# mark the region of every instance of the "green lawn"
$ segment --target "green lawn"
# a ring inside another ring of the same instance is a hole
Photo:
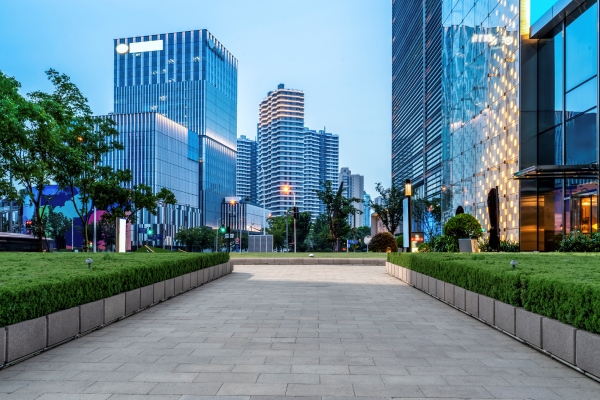
[[[592,253],[479,253],[475,254],[457,253],[396,253],[390,255],[388,261],[469,290],[528,310],[595,333],[600,333],[600,254]],[[513,259],[519,263],[514,270],[510,263]]]
[[[288,252],[266,253],[250,253],[246,252],[240,253],[233,252],[229,254],[231,258],[307,258],[310,254],[314,254],[314,258],[376,258],[385,259],[388,253],[375,253],[371,252],[367,253],[361,252],[351,253],[342,252],[336,253],[334,252],[318,253],[303,252],[299,253]]]

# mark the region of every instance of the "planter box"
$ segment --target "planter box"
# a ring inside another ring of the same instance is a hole
[[[403,268],[397,265],[394,265],[394,267],[393,276],[399,279],[402,279],[402,276]]]
[[[0,328],[0,365],[4,364],[6,359],[6,330],[4,327]]]
[[[321,265],[331,265],[331,259],[325,258],[321,258],[319,259],[318,260],[318,264]]]
[[[191,273],[189,273],[182,276],[182,291],[188,291],[190,288],[191,277]]]
[[[577,366],[585,371],[594,375],[600,377],[600,335],[594,334],[586,331],[578,330],[576,336],[576,356]]]
[[[495,311],[495,325],[505,331],[515,335],[515,315],[516,309],[514,306],[498,301],[494,301]]]
[[[474,253],[479,252],[479,250],[478,243],[476,239],[459,239],[459,251],[462,252]]]
[[[164,295],[165,299],[167,299],[174,296],[175,294],[175,287],[174,278],[163,281],[165,289]]]
[[[125,293],[120,293],[120,294],[104,299],[104,324],[115,320],[125,315]]]
[[[465,310],[470,314],[476,317],[479,317],[479,295],[476,293],[466,290],[465,293]]]
[[[10,362],[38,351],[42,350],[46,347],[47,321],[46,316],[22,322],[12,325],[6,326],[7,344],[7,350],[6,361]]]
[[[453,304],[458,308],[462,310],[466,310],[466,290],[455,285],[454,290],[454,302]]]
[[[190,273],[190,288],[194,288],[198,286],[198,275],[199,271],[193,271],[195,272]]]
[[[445,282],[440,280],[436,280],[436,290],[437,298],[443,299],[444,297],[445,290],[444,287]]]
[[[412,270],[410,272],[410,279],[409,277],[410,282],[409,282],[412,286],[416,286],[416,282],[417,272]]]
[[[153,291],[154,295],[154,303],[156,303],[164,299],[165,299],[165,286],[164,281],[163,281],[156,283],[153,285],[154,287]]]
[[[429,277],[428,278],[429,295],[430,294],[433,296],[437,297],[437,281],[435,278]]]
[[[180,276],[173,278],[174,284],[174,286],[173,295],[177,295],[181,293],[183,291],[182,286],[183,288],[182,280],[182,276]]]
[[[349,264],[349,259],[343,258],[336,258],[335,260],[335,264],[345,264],[343,265]]]
[[[87,303],[79,306],[80,312],[80,333],[82,333],[100,326],[104,323],[104,300],[98,300],[98,301]]]
[[[427,293],[429,293],[429,276],[422,274],[422,290]]]
[[[556,320],[548,318],[542,318],[542,348],[556,356],[570,363],[575,364],[575,347],[576,333],[577,329],[572,326],[564,324]]]
[[[423,285],[423,281],[422,274],[418,273],[416,273],[416,277],[415,281],[416,281],[415,287],[421,290],[422,290]]]
[[[493,299],[483,295],[479,295],[479,318],[482,319],[491,325],[495,325],[494,321],[494,311],[495,313],[494,301]]]
[[[141,305],[141,292],[140,288],[131,291],[125,292],[125,315],[131,314],[141,308],[140,303]]]
[[[208,268],[207,267],[208,273],[208,280],[209,282],[215,279],[215,275],[214,271],[215,267],[213,266]]]
[[[151,305],[154,301],[154,285],[149,285],[144,287],[140,288],[140,308],[144,308]]]
[[[516,336],[538,347],[542,348],[542,318],[540,315],[526,311],[522,308],[516,308],[516,326],[515,328]]]
[[[408,283],[409,275],[409,271],[407,268],[403,267],[401,267],[400,276],[399,278],[406,283],[407,281]]]
[[[47,326],[47,345],[51,346],[58,343],[73,337],[79,334],[80,323],[79,318],[79,307],[74,307],[69,309],[56,312],[48,315]],[[0,358],[2,358],[1,353]]]
[[[202,269],[204,270],[199,271],[199,275],[201,272],[202,276],[202,284],[206,284],[209,280],[209,269],[207,268]]]
[[[454,304],[454,285],[444,282],[444,294],[443,298],[447,303]]]

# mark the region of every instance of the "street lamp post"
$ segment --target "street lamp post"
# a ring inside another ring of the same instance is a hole
[[[405,186],[405,195],[407,198],[407,208],[408,206],[407,214],[408,222],[407,220],[408,244],[408,252],[412,252],[411,234],[412,236],[412,225],[411,220],[412,212],[411,207],[412,185],[410,179],[406,179]]]

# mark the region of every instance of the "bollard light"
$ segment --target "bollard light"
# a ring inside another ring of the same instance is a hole
[[[511,265],[514,270],[518,264],[519,263],[515,260],[511,260],[510,265]]]
[[[88,258],[84,261],[87,263],[88,267],[89,270],[91,266],[91,265],[93,262],[94,261],[90,258]]]

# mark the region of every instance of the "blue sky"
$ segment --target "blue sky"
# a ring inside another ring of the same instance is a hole
[[[144,0],[119,0],[85,1],[78,0],[38,1],[5,0],[0,17],[0,70],[17,78],[22,84],[24,93],[35,90],[51,90],[44,75],[46,69],[53,68],[70,76],[88,98],[94,112],[101,115],[113,110],[113,39],[117,38],[207,28],[239,61],[238,90],[238,134],[255,138],[259,102],[280,83],[304,91],[306,100],[305,126],[340,134],[340,167],[349,167],[353,173],[365,174],[365,190],[373,195],[376,181],[390,185],[391,103],[391,0],[176,0],[167,1]]]

